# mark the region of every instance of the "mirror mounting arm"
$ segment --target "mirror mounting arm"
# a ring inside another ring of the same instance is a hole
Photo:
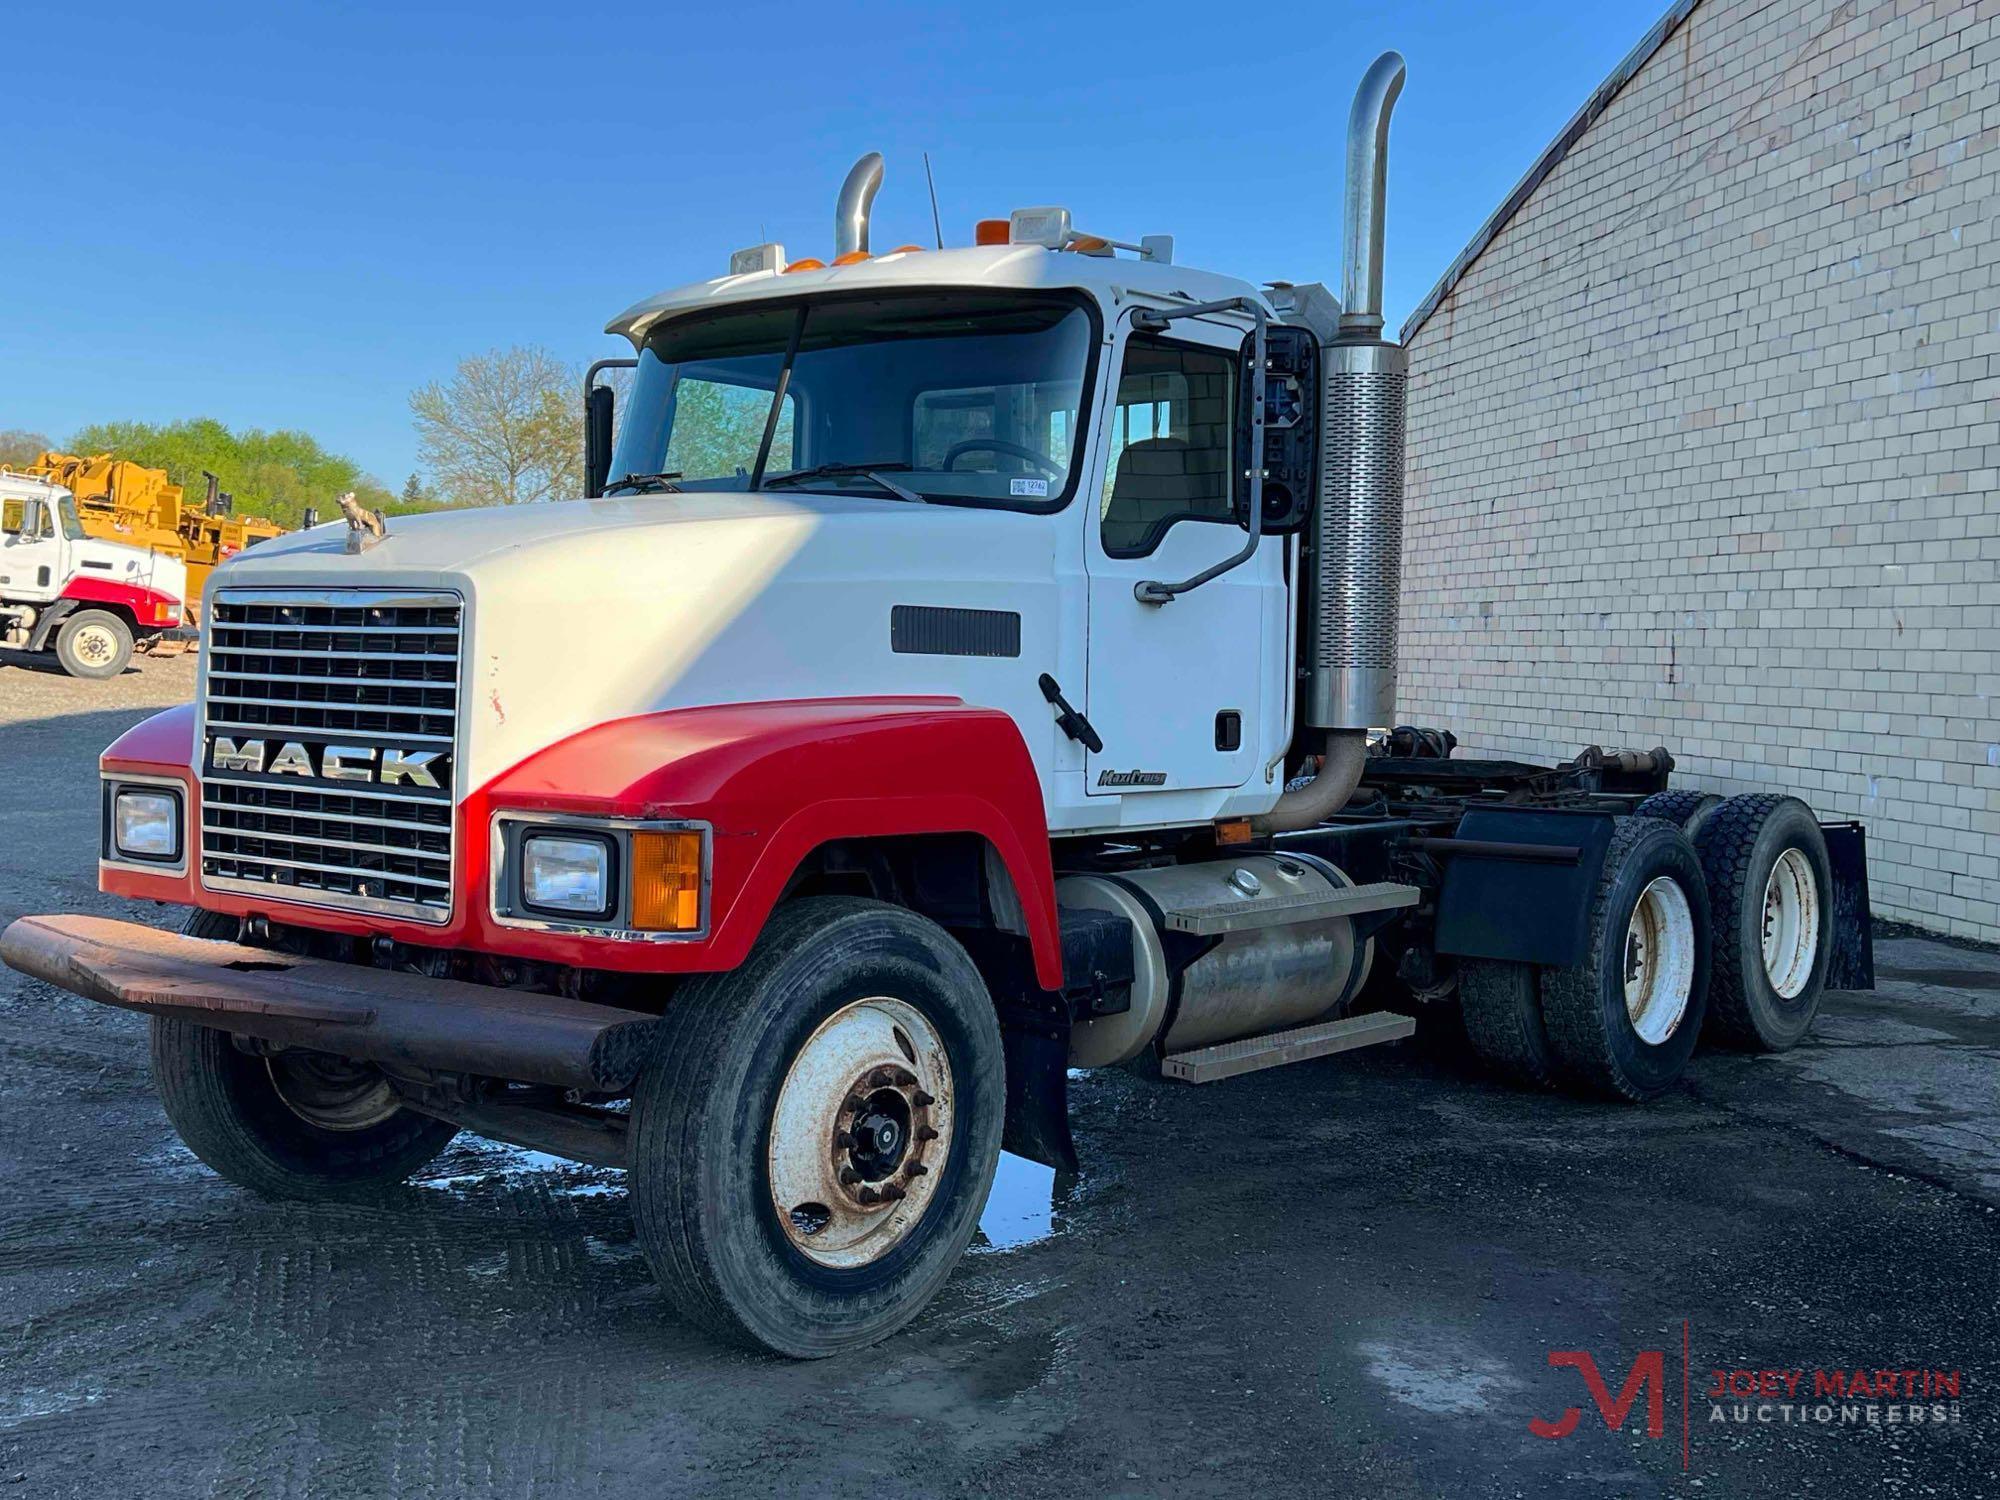
[[[1249,461],[1249,515],[1246,542],[1238,553],[1178,583],[1147,579],[1134,585],[1134,597],[1142,604],[1160,606],[1248,562],[1256,553],[1263,536],[1263,462],[1266,407],[1268,313],[1260,302],[1251,297],[1236,297],[1187,306],[1135,311],[1133,327],[1151,332],[1164,331],[1174,320],[1227,311],[1247,312],[1254,320],[1254,357],[1250,398],[1251,438]]]
[[[607,358],[593,362],[584,376],[585,451],[584,456],[584,486],[586,498],[600,498],[604,493],[611,456],[613,392],[609,386],[599,386],[598,375],[606,369],[632,369],[638,364],[637,358]]]

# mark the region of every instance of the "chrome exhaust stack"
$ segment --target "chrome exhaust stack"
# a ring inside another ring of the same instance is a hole
[[[1317,729],[1356,731],[1393,726],[1403,520],[1406,369],[1404,350],[1381,337],[1388,126],[1407,73],[1403,57],[1391,50],[1376,60],[1361,82],[1350,114],[1343,230],[1345,264],[1339,333],[1322,351],[1321,489],[1311,532],[1313,585],[1303,646],[1306,677],[1302,706],[1304,723]]]
[[[884,159],[879,152],[869,152],[856,161],[845,179],[837,201],[834,230],[835,257],[856,253],[867,254],[870,249],[870,219],[873,201],[882,183],[884,172]]]
[[[1402,540],[1406,365],[1403,349],[1381,338],[1388,125],[1407,73],[1403,57],[1392,50],[1379,57],[1364,76],[1350,113],[1343,225],[1343,295],[1337,329],[1321,350],[1320,490],[1307,537],[1308,592],[1301,641],[1300,741],[1293,748],[1319,760],[1314,780],[1285,792],[1270,811],[1250,820],[1257,833],[1282,833],[1315,826],[1343,808],[1363,777],[1368,729],[1393,726]]]

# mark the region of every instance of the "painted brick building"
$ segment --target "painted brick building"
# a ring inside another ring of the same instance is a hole
[[[1589,101],[1404,328],[1412,369],[1400,718],[1456,728],[1469,752],[1562,758],[1584,744],[1673,747],[1679,781],[1722,792],[1792,787],[1823,815],[1867,822],[1876,912],[1963,936],[2000,941],[2000,93],[2000,0],[1682,0]]]

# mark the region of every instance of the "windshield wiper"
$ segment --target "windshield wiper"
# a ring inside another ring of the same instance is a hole
[[[681,471],[663,472],[625,476],[607,485],[603,492],[607,496],[621,489],[632,489],[643,492],[681,493],[680,486],[673,482],[683,477]]]
[[[867,479],[898,499],[914,503],[926,503],[924,496],[884,477],[880,470],[908,471],[912,467],[908,462],[888,461],[869,463],[828,463],[764,478],[763,487],[769,489],[808,482],[814,479],[836,477],[858,477]]]

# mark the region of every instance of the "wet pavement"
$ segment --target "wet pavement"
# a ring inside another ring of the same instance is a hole
[[[672,1319],[637,1252],[619,1174],[463,1137],[409,1187],[364,1208],[264,1204],[218,1181],[177,1144],[150,1090],[141,1022],[0,971],[0,1496],[488,1496],[686,1493],[1452,1495],[1995,1495],[2000,1427],[2000,958],[1921,938],[1880,943],[1877,993],[1832,996],[1809,1043],[1777,1060],[1704,1054],[1683,1089],[1643,1111],[1518,1093],[1476,1077],[1440,1026],[1411,1042],[1194,1089],[1106,1071],[1073,1082],[1080,1178],[1008,1159],[974,1250],[918,1323],[877,1351],[801,1366],[717,1348]],[[0,663],[0,730],[10,774],[0,788],[0,915],[73,908],[173,920],[93,892],[94,753],[147,705],[187,695],[191,665],[153,662],[111,685],[49,683]],[[1632,1370],[1641,1378],[1615,1432],[1564,1350],[1590,1355],[1613,1410]],[[1900,1394],[1814,1401],[1784,1394],[1856,1375]],[[1901,1393],[1904,1371],[1957,1373],[1956,1398]],[[1774,1397],[1704,1399],[1717,1367],[1744,1390],[1770,1371]]]

